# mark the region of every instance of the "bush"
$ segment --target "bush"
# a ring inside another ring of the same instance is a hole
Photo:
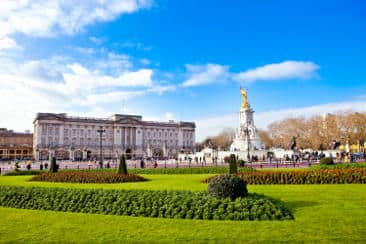
[[[118,174],[110,172],[99,172],[91,171],[93,172],[79,171],[80,172],[74,171],[63,171],[65,172],[51,173],[46,173],[40,174],[30,179],[30,181],[37,181],[58,182],[81,183],[112,183],[135,182],[146,181],[148,180],[138,175],[130,174]]]
[[[249,184],[366,184],[366,168],[346,168],[344,169],[332,169],[310,170],[277,171],[263,171],[243,172],[236,174],[241,178]],[[214,176],[201,181],[207,183],[214,179],[216,177]]]
[[[320,159],[320,164],[323,165],[333,165],[334,163],[332,158],[328,157],[323,157],[325,158]]]
[[[224,174],[216,177],[212,179],[209,183],[208,188],[208,192],[210,196],[215,197],[219,199],[226,198],[230,197],[233,201],[234,200],[239,197],[246,197],[248,193],[247,189],[246,182],[239,177],[235,175],[229,174]]]
[[[240,160],[237,161],[237,163],[239,166],[240,167],[245,167],[245,163],[247,163],[245,161],[240,159]]]
[[[120,161],[118,169],[118,174],[127,174],[127,167],[125,157],[126,156],[122,155],[120,157]]]
[[[233,154],[231,154],[229,160],[229,173],[232,174],[236,174],[237,172],[237,167],[236,156]]]
[[[162,168],[164,167],[158,168],[129,168],[128,171],[129,173],[138,174],[218,174],[227,173],[229,172],[229,168],[224,166],[214,166],[212,167],[202,167],[180,168]],[[62,172],[69,171],[76,172],[84,171],[87,172],[91,172],[96,171],[94,172],[99,172],[102,170],[98,169],[99,170],[93,169],[90,170],[86,169],[78,169],[80,170],[72,169],[69,169],[65,170],[60,171]],[[238,169],[239,172],[254,171],[254,169],[250,168],[243,167]],[[113,169],[103,169],[103,172],[114,172],[117,170]]]
[[[50,166],[50,172],[55,173],[58,171],[58,165],[56,163],[56,157],[52,157],[51,159]]]
[[[19,170],[15,171],[16,170],[12,171],[11,171],[4,174],[4,176],[12,176],[29,175],[37,175],[42,173],[42,171],[38,170]]]
[[[309,168],[313,170],[316,169],[337,169],[354,168],[366,168],[366,163],[354,163],[350,164],[346,163],[337,163],[339,164],[328,165],[324,165],[318,164],[320,165],[314,165]]]
[[[124,190],[86,189],[64,188],[28,187],[6,186],[0,186],[0,206],[30,209],[86,213],[101,214],[167,218],[195,219],[238,220],[284,220],[293,219],[291,212],[280,202],[262,195],[252,194],[245,198],[239,198],[233,201],[228,198],[224,199],[218,199],[208,196],[207,192],[173,191]]]

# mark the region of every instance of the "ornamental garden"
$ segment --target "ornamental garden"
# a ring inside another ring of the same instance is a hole
[[[160,242],[181,241],[254,242],[261,241],[314,242],[318,241],[355,242],[366,242],[366,212],[365,208],[366,196],[366,163],[348,164],[334,164],[328,159],[322,160],[320,165],[304,169],[292,169],[280,170],[276,169],[256,170],[245,167],[239,167],[233,154],[227,167],[218,167],[155,169],[127,169],[125,158],[121,156],[118,169],[80,170],[59,170],[55,159],[50,160],[50,171],[14,171],[0,177],[0,231],[1,241],[10,242],[39,242],[43,241],[68,242],[156,241]]]

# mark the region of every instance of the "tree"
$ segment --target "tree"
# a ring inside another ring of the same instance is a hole
[[[120,161],[118,169],[118,172],[116,173],[121,174],[127,174],[127,167],[125,157],[123,153],[120,157]]]
[[[303,118],[289,118],[279,121],[274,122],[268,126],[268,133],[269,137],[272,141],[273,145],[284,148],[289,149],[291,138],[295,136],[296,138],[298,148],[303,149],[310,148],[315,150],[326,149],[330,149],[334,148],[335,143],[339,142],[343,144],[347,143],[348,140],[350,144],[357,144],[364,138],[366,138],[366,113],[342,112],[335,114],[327,114],[323,116],[314,116],[307,119]],[[268,140],[265,136],[261,136],[263,141]]]
[[[207,147],[215,149],[219,149],[224,150],[228,149],[232,143],[235,136],[235,130],[231,128],[225,128],[217,135],[212,137],[208,137],[201,142],[202,143],[197,143],[196,148],[197,151],[201,151],[203,148]]]
[[[58,165],[56,163],[56,157],[53,156],[51,159],[50,166],[50,172],[55,173],[58,171]]]
[[[231,154],[229,160],[229,173],[232,174],[236,174],[237,172],[237,162],[235,154]]]
[[[274,146],[273,141],[268,132],[264,130],[258,130],[258,133],[261,140],[264,144],[266,148],[270,148]]]

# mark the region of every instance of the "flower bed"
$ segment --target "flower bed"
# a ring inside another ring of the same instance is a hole
[[[119,174],[111,172],[107,172],[99,171],[101,172],[94,171],[90,172],[84,171],[72,171],[68,172],[64,172],[52,173],[45,173],[37,175],[30,179],[30,181],[39,181],[56,182],[79,183],[113,183],[134,182],[146,181],[148,180],[138,175],[132,174]]]
[[[218,199],[208,196],[207,192],[173,191],[124,190],[106,190],[100,189],[96,190],[82,189],[58,188],[30,187],[0,186],[0,206],[30,209],[103,214],[169,218],[196,219],[239,220],[284,220],[293,219],[291,212],[280,202],[262,195],[254,194],[250,194],[244,198],[237,198],[234,202],[228,198],[224,199]]]
[[[345,168],[343,169],[335,169],[305,170],[283,171],[261,171],[245,172],[241,172],[237,174],[249,184],[366,184],[366,168]],[[201,182],[208,183],[214,176],[206,179]]]

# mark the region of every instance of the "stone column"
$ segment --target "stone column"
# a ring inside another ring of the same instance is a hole
[[[125,127],[122,127],[121,134],[121,140],[122,148],[125,148]]]
[[[35,151],[34,153],[34,157],[36,161],[39,161],[40,156],[38,155],[40,155],[40,151]]]
[[[136,149],[136,127],[133,127],[133,148]]]
[[[85,160],[87,159],[87,152],[88,151],[84,150],[82,152],[82,159]]]

